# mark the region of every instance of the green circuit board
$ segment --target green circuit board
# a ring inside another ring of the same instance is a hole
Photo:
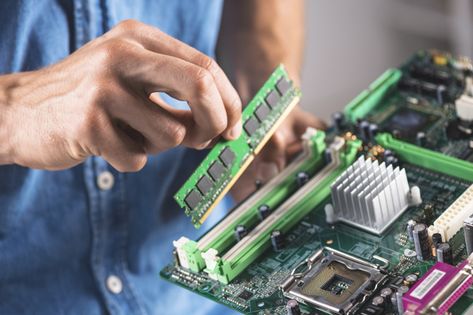
[[[288,309],[292,305],[301,314],[358,314],[363,315],[402,314],[406,306],[415,314],[420,314],[421,308],[444,307],[432,298],[415,306],[416,286],[424,285],[432,296],[440,296],[433,283],[425,284],[424,278],[441,264],[463,268],[469,256],[467,246],[472,244],[463,225],[455,231],[457,223],[473,214],[473,207],[468,205],[473,179],[473,123],[468,120],[468,107],[457,102],[462,97],[468,101],[473,95],[472,64],[466,59],[434,51],[420,51],[399,68],[388,70],[347,106],[343,115],[337,115],[333,125],[327,132],[308,130],[303,138],[305,151],[284,170],[254,193],[198,240],[190,240],[184,237],[174,243],[175,249],[172,262],[160,272],[162,278],[244,314],[297,314]],[[473,302],[473,289],[446,283],[445,296],[450,314],[465,314]],[[405,207],[396,211],[392,220],[379,227],[391,203],[401,208],[403,180],[408,184]],[[420,231],[423,224],[430,232],[425,239],[410,235],[407,227],[412,221]],[[438,243],[434,243],[433,233],[443,234],[441,244],[450,250],[451,258],[444,259]],[[346,214],[343,202],[351,207],[345,221],[330,219],[335,208],[341,218]],[[347,182],[343,189],[349,193],[342,202],[336,192],[340,182]],[[381,208],[373,212],[367,196],[374,194]],[[416,202],[414,187],[420,191],[421,199]],[[235,232],[242,226],[246,229],[241,235]],[[281,234],[279,238],[272,237],[275,231]],[[361,213],[362,223],[357,219],[357,212]],[[349,183],[359,183],[356,189]],[[445,231],[442,222],[448,223]],[[368,227],[370,221],[377,223]]]
[[[186,215],[190,216],[193,223],[197,229],[203,223],[214,207],[252,161],[255,156],[291,110],[298,102],[301,93],[291,82],[282,64],[273,73],[256,95],[244,109],[242,113],[243,131],[239,138],[231,141],[222,139],[214,146],[196,170],[175,195],[175,199],[185,211]]]

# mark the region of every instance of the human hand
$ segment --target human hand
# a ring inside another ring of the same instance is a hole
[[[200,149],[205,147],[215,138],[221,135],[227,139],[236,139],[241,133],[241,103],[240,98],[219,66],[212,59],[155,28],[132,20],[121,23],[102,36],[90,42],[62,61],[41,70],[0,76],[0,124],[3,130],[0,134],[3,149],[0,153],[0,164],[13,163],[34,168],[55,170],[71,167],[80,163],[90,156],[101,156],[119,171],[138,171],[146,164],[148,154],[154,154],[179,145]],[[178,110],[165,103],[156,92],[165,92],[174,97],[188,102],[190,110]]]

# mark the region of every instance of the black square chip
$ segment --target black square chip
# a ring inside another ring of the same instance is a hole
[[[249,136],[251,136],[255,133],[259,126],[259,123],[256,118],[252,116],[245,122],[243,127],[246,132]]]
[[[246,289],[242,291],[238,296],[240,298],[246,301],[250,299],[254,294]]]
[[[265,100],[269,107],[273,109],[273,108],[277,106],[278,100],[279,102],[280,97],[277,91],[275,90],[273,90],[269,92],[266,97]]]
[[[256,116],[260,122],[263,122],[270,113],[271,111],[269,107],[266,104],[262,103],[256,108],[255,113]]]
[[[234,153],[231,149],[227,147],[220,153],[219,157],[222,162],[226,167],[230,167],[235,158],[235,154]]]
[[[208,170],[208,172],[214,181],[216,181],[223,175],[225,171],[225,167],[218,161],[215,161],[210,167]]]
[[[194,188],[185,198],[185,202],[190,209],[193,210],[198,205],[202,198],[201,194],[196,190]]]
[[[199,180],[197,183],[197,187],[199,190],[203,195],[207,194],[210,190],[212,188],[213,184],[212,180],[206,175],[203,175]]]
[[[277,89],[279,92],[281,96],[285,95],[289,90],[291,87],[291,85],[289,81],[287,81],[285,77],[282,77],[277,83],[276,85]]]

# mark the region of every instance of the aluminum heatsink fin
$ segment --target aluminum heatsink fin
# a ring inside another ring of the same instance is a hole
[[[331,191],[335,215],[338,220],[359,227],[376,234],[381,234],[408,208],[409,204],[408,196],[409,192],[409,186],[405,170],[398,167],[393,169],[392,165],[386,166],[384,162],[380,164],[376,161],[360,157],[341,175],[337,178],[331,186]]]

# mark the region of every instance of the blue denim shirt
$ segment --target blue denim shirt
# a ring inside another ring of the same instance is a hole
[[[101,158],[90,158],[84,163],[71,169],[60,171],[34,170],[14,165],[0,166],[0,314],[87,314],[231,314],[228,310],[177,287],[165,283],[158,275],[161,268],[170,261],[172,241],[183,235],[195,238],[200,232],[196,231],[172,199],[173,194],[196,166],[203,153],[181,148],[177,148],[150,158],[144,169],[137,173],[118,173]],[[220,0],[116,0],[0,0],[0,74],[37,69],[56,62],[95,37],[99,36],[123,19],[133,18],[155,26],[209,55],[213,54],[219,25],[222,4]]]

